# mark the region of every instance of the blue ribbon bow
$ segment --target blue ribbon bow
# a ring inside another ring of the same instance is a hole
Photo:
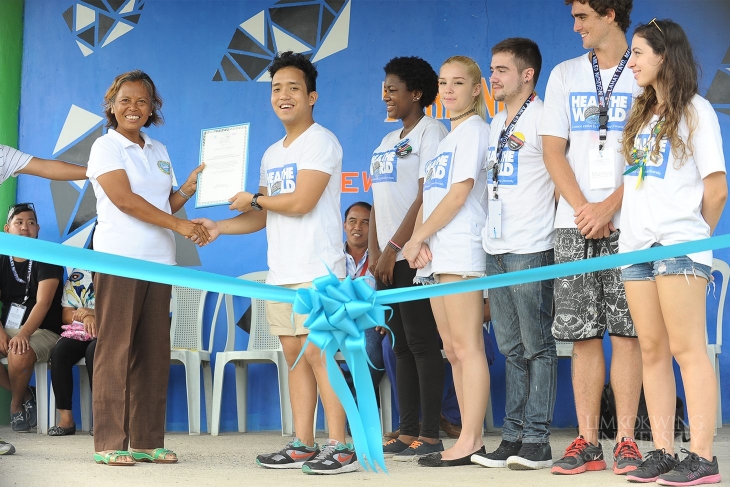
[[[349,277],[341,281],[328,269],[329,275],[314,279],[312,288],[297,289],[293,309],[295,313],[309,315],[304,324],[309,331],[308,337],[294,365],[298,362],[310,342],[317,346],[326,357],[326,365],[331,385],[341,402],[348,419],[358,459],[365,468],[377,472],[376,465],[386,472],[382,446],[382,434],[374,390],[368,367],[373,367],[366,353],[364,330],[378,326],[385,327],[385,311],[390,308],[375,303],[375,292],[363,277],[353,280]],[[339,349],[351,371],[357,394],[357,404],[334,358]]]

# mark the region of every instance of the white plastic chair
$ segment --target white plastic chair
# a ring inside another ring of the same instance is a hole
[[[49,411],[48,376],[48,362],[36,362],[34,369],[36,380],[37,434],[46,435],[48,428]],[[1,358],[0,363],[7,365],[7,358]]]
[[[92,405],[91,385],[89,381],[85,358],[81,358],[75,365],[79,367],[80,409],[81,407],[81,420],[82,424],[81,431],[89,431],[91,427]],[[49,396],[49,418],[49,427],[58,425],[58,416],[56,406],[55,394],[51,386]]]
[[[172,292],[171,309],[172,313],[171,330],[171,364],[182,364],[185,368],[189,431],[189,435],[199,435],[201,430],[200,426],[201,408],[201,393],[200,389],[201,369],[204,383],[207,423],[208,431],[211,430],[212,377],[211,362],[211,351],[221,296],[219,295],[218,304],[215,310],[211,327],[211,333],[208,348],[204,348],[203,339],[203,315],[207,293],[206,291],[177,286],[172,286]]]
[[[236,326],[234,319],[232,295],[225,295],[225,303],[227,318],[227,339],[224,351],[216,353],[216,358],[213,399],[211,435],[219,435],[220,418],[225,366],[230,362],[234,362],[236,381],[236,400],[239,432],[247,432],[247,386],[248,364],[253,363],[265,363],[272,362],[277,366],[282,430],[282,435],[293,435],[293,423],[288,381],[288,369],[279,338],[270,334],[263,300],[251,299],[252,318],[247,351],[235,351],[235,338]],[[266,281],[267,271],[259,271],[240,276],[240,279],[262,283]]]
[[[722,394],[720,378],[720,371],[719,354],[721,353],[723,317],[725,302],[728,286],[730,283],[730,266],[724,261],[714,257],[712,269],[713,272],[719,272],[722,276],[716,323],[716,336],[715,343],[710,343],[708,334],[706,329],[706,334],[707,352],[716,375],[717,389],[717,407],[716,430],[722,427],[722,409],[721,402]]]

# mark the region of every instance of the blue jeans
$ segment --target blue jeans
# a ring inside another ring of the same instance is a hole
[[[548,280],[490,289],[489,296],[492,320],[499,350],[506,358],[505,368],[506,380],[506,415],[502,431],[502,438],[507,441],[529,443],[548,443],[556,396],[557,380],[557,358],[555,342],[551,331],[553,306],[553,280]],[[487,255],[487,276],[550,265],[554,262],[553,250],[528,254],[515,254]]]

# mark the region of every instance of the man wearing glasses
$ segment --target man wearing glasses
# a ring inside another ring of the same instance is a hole
[[[537,133],[542,136],[544,161],[560,196],[555,219],[556,232],[554,250],[555,263],[571,262],[618,252],[620,209],[623,193],[622,175],[626,162],[619,152],[621,134],[631,108],[633,99],[639,89],[626,65],[630,54],[626,37],[633,1],[629,0],[565,0],[574,19],[574,31],[580,35],[583,47],[591,51],[560,64],[553,69],[547,85],[543,113]],[[641,456],[634,440],[634,426],[642,380],[640,348],[629,312],[619,268],[600,271],[558,278],[555,284],[555,315],[552,331],[556,340],[573,342],[572,379],[579,431],[579,435],[567,449],[563,458],[553,463],[552,472],[556,474],[572,474],[605,469],[606,465],[598,438],[600,400],[606,374],[602,339],[608,331],[612,348],[610,379],[616,399],[617,441],[614,450],[613,473],[625,474],[641,464]]]
[[[11,392],[11,425],[14,432],[28,432],[37,425],[37,414],[34,396],[28,384],[37,361],[48,361],[52,349],[61,334],[61,304],[63,267],[0,254],[0,300],[2,304],[0,335],[0,357],[8,357],[8,368],[0,367],[0,386]],[[32,203],[21,203],[10,207],[4,231],[10,234],[33,238],[37,238],[39,230],[35,208]],[[0,444],[0,451],[8,449],[7,445]]]
[[[0,145],[0,183],[17,174],[25,174],[38,176],[54,180],[83,180],[87,178],[85,173],[86,169],[85,167],[60,161],[41,159],[22,152],[5,145]]]

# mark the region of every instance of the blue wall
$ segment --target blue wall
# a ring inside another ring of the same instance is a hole
[[[57,143],[72,105],[99,116],[104,93],[116,74],[139,67],[151,75],[164,97],[165,124],[148,132],[167,145],[179,181],[198,164],[200,129],[245,122],[251,123],[247,190],[253,191],[258,185],[258,165],[264,150],[284,133],[270,107],[268,82],[213,81],[238,25],[264,11],[266,17],[288,22],[293,16],[269,9],[277,6],[273,0],[137,0],[131,15],[107,14],[134,28],[102,48],[105,38],[83,36],[87,57],[77,42],[85,30],[76,31],[75,19],[89,12],[73,5],[80,3],[92,9],[93,29],[107,29],[102,9],[124,11],[127,0],[97,0],[84,2],[69,0],[26,0],[19,148],[42,157],[57,157],[75,148],[83,154],[83,139],[102,125],[93,123],[57,149]],[[570,9],[560,1],[451,1],[379,0],[329,1],[335,13],[350,8],[348,47],[319,61],[318,101],[314,117],[337,134],[344,148],[344,171],[359,175],[368,168],[369,155],[392,125],[386,122],[381,98],[382,66],[395,55],[417,55],[429,60],[436,69],[444,59],[457,53],[474,57],[488,73],[491,45],[508,36],[529,36],[541,45],[545,65],[536,91],[542,96],[552,66],[584,52],[571,24]],[[726,80],[730,37],[730,2],[719,0],[692,2],[677,0],[635,1],[634,24],[658,16],[676,19],[685,27],[704,73],[699,90],[704,95],[714,82],[715,102],[724,135],[726,154],[730,154],[730,81]],[[64,242],[76,232],[67,222],[77,217],[81,229],[90,222],[78,213],[85,188],[72,188],[36,178],[20,177],[18,201],[34,201],[40,211],[41,239]],[[261,232],[255,235],[226,237],[199,251],[200,269],[227,275],[238,275],[265,268],[265,235]],[[249,426],[253,430],[280,428],[274,366],[255,366],[251,368]],[[173,367],[170,389],[169,430],[187,430],[183,372]],[[568,361],[561,361],[556,426],[575,425]],[[500,424],[504,414],[504,360],[492,367],[495,421]],[[343,208],[359,199],[371,200],[361,176],[352,177],[342,198]],[[225,395],[222,430],[236,428],[231,369]],[[186,210],[190,217],[226,218],[232,215],[226,207],[195,209],[191,204]],[[729,356],[722,355],[723,384],[730,385]],[[720,222],[718,233],[729,233],[730,220],[726,215]],[[730,392],[725,392],[723,412],[730,419]],[[237,299],[237,316],[244,312],[246,299]],[[730,259],[728,249],[716,253],[719,258]],[[220,333],[215,344],[221,350],[225,337]],[[238,339],[242,348],[248,339],[242,331]]]

